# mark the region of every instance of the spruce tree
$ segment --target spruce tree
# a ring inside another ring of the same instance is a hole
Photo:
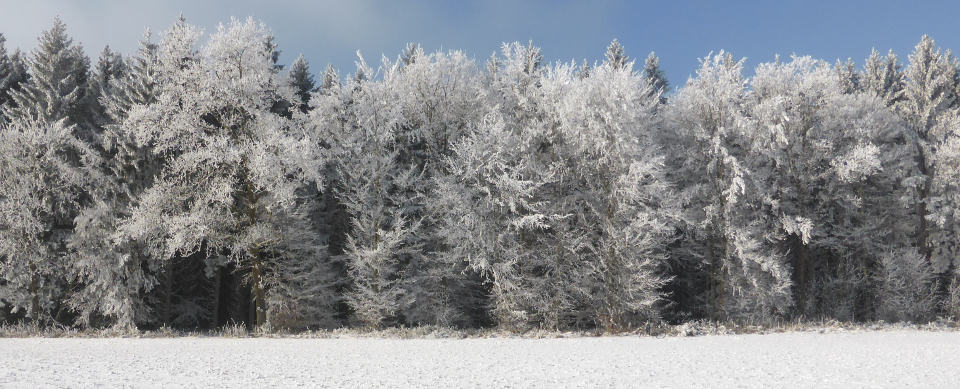
[[[579,67],[577,71],[577,75],[579,79],[583,79],[589,77],[592,69],[586,59],[584,59]]]
[[[645,61],[643,72],[643,76],[651,86],[651,94],[659,95],[660,104],[664,104],[668,101],[665,95],[669,92],[669,83],[664,73],[660,68],[659,63],[659,59],[654,52],[651,52]]]
[[[81,138],[89,141],[93,138],[88,128],[84,128],[86,114],[84,103],[85,90],[88,76],[89,61],[84,54],[81,46],[75,45],[66,32],[66,25],[57,17],[52,27],[40,34],[38,45],[27,61],[30,78],[28,82],[22,85],[21,89],[10,93],[11,102],[1,108],[4,114],[9,120],[22,119],[29,119],[52,124],[62,119],[66,119],[66,125],[76,124],[75,130]]]
[[[88,111],[88,126],[95,129],[98,134],[102,132],[105,126],[113,122],[106,110],[102,100],[107,100],[115,93],[112,89],[112,81],[123,77],[125,70],[125,66],[123,58],[120,54],[113,51],[106,45],[101,52],[97,63],[90,77],[85,94],[85,103]]]
[[[843,92],[849,94],[856,93],[860,91],[862,87],[861,84],[861,74],[856,69],[856,64],[852,59],[848,58],[846,62],[841,62],[839,59],[834,66],[834,68],[838,75]]]
[[[860,78],[863,90],[872,93],[880,98],[887,107],[895,107],[903,101],[904,97],[904,75],[902,67],[897,56],[891,49],[886,56],[881,57],[878,51],[874,49],[869,57],[865,61],[863,73]]]
[[[79,314],[77,320],[82,325],[113,324],[122,328],[156,324],[157,314],[148,300],[149,294],[159,282],[162,264],[150,255],[141,243],[118,234],[117,230],[123,219],[129,216],[144,190],[150,186],[158,172],[159,158],[151,152],[149,147],[137,143],[136,132],[126,120],[131,109],[140,109],[154,102],[158,74],[157,45],[151,41],[148,29],[136,55],[128,59],[123,72],[109,77],[95,77],[99,81],[99,105],[102,110],[104,164],[100,167],[110,179],[94,197],[94,202],[76,217],[76,230],[69,243],[74,255],[71,265],[80,286],[71,299],[71,304]],[[109,54],[102,56],[101,65],[105,64],[102,58],[117,58]],[[97,74],[109,74],[106,69]]]
[[[328,64],[325,70],[320,87],[320,90],[323,94],[326,91],[340,86],[340,79],[339,75],[335,69],[333,68],[332,64]]]
[[[143,105],[153,103],[155,99],[155,92],[157,85],[157,79],[158,45],[152,41],[152,33],[148,28],[139,43],[138,51],[132,58],[128,58],[123,66],[124,71],[120,77],[111,78],[108,87],[111,93],[101,96],[101,102],[104,106],[105,112],[113,122],[118,123],[125,119],[129,110],[135,105]]]
[[[22,83],[27,80],[27,70],[20,51],[16,50],[12,55],[8,55],[5,45],[5,37],[0,32],[0,107],[13,103],[10,94],[20,89]],[[0,109],[0,125],[5,121],[5,116]]]
[[[345,292],[345,302],[350,308],[354,322],[368,328],[397,323],[403,296],[402,285],[400,281],[401,261],[404,254],[413,251],[411,239],[416,227],[415,221],[405,214],[402,206],[409,203],[409,186],[413,177],[409,172],[402,171],[395,160],[398,150],[392,132],[398,117],[397,104],[386,104],[388,90],[383,84],[367,80],[365,75],[373,72],[360,56],[356,73],[343,87],[333,81],[334,72],[328,71],[325,80],[332,81],[315,99],[315,108],[311,115],[313,124],[322,140],[327,144],[331,166],[330,176],[337,183],[324,189],[334,193],[349,221],[343,227],[342,257],[350,280]]]
[[[301,53],[291,65],[288,75],[289,83],[293,87],[298,99],[297,105],[299,110],[304,113],[308,112],[309,106],[310,95],[316,88],[313,76],[310,72],[308,64]]]
[[[625,53],[625,49],[619,42],[617,39],[613,39],[607,48],[605,55],[605,61],[612,67],[616,69],[623,69],[629,61],[629,57]]]

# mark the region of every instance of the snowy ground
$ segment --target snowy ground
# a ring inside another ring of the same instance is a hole
[[[169,338],[147,339],[0,339],[0,386],[5,387],[153,387],[262,386],[279,387],[733,387],[957,387],[960,383],[960,332],[934,332],[887,331],[825,334],[805,333],[758,335],[652,338],[623,337],[556,339],[275,339]]]

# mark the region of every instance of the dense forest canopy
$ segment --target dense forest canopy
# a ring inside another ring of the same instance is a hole
[[[744,61],[723,50],[701,58],[699,71],[683,85],[670,86],[653,52],[640,64],[614,39],[601,63],[547,63],[534,43],[508,43],[483,62],[456,51],[427,53],[415,43],[375,65],[358,56],[355,72],[343,76],[331,66],[316,75],[302,56],[288,66],[278,63],[280,48],[267,27],[253,20],[232,20],[207,37],[182,17],[160,35],[144,34],[137,52],[127,57],[106,48],[93,63],[57,18],[32,52],[8,51],[0,34],[0,323],[23,321],[84,327],[211,328],[233,322],[274,330],[431,325],[466,327],[627,330],[658,321],[710,320],[761,323],[778,320],[923,321],[960,317],[960,214],[960,61],[925,35],[906,60],[873,50],[861,65],[796,56],[758,65],[753,77],[744,77]]]

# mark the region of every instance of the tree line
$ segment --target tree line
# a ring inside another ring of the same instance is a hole
[[[614,39],[601,62],[547,64],[534,44],[508,43],[481,64],[458,51],[428,53],[415,43],[374,67],[358,54],[355,72],[344,77],[329,65],[318,81],[301,55],[289,67],[278,64],[279,48],[267,27],[250,19],[223,24],[207,38],[181,17],[155,41],[148,30],[135,54],[124,57],[106,47],[93,65],[58,18],[30,53],[0,51],[0,322],[29,321],[85,327],[210,328],[233,322],[271,329],[414,326],[629,330],[650,322],[708,320],[760,323],[777,320],[924,321],[960,316],[960,273],[957,269],[960,160],[960,61],[925,35],[906,61],[874,50],[862,65],[796,56],[758,65],[753,77],[744,77],[744,61],[723,50],[703,57],[695,76],[672,92],[653,52],[640,68]]]

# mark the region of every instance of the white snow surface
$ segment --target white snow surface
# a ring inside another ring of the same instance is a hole
[[[0,387],[461,387],[897,387],[943,388],[960,386],[960,332],[881,331],[840,333],[797,333],[654,338],[646,337],[600,337],[541,339],[495,338],[471,339],[388,339],[368,338],[324,339],[262,338],[109,338],[105,339],[53,338],[0,339]]]

